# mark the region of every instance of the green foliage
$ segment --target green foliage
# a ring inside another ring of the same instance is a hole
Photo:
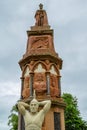
[[[7,118],[9,119],[8,124],[10,126],[10,130],[17,130],[18,128],[18,111],[16,105],[12,107],[11,113],[9,117]]]
[[[78,107],[77,103],[78,105],[77,98],[72,96],[71,94],[65,93],[66,94],[62,94],[64,95],[62,96],[64,100],[65,104],[66,102],[65,115],[65,124],[66,130],[87,130],[87,122],[83,120],[82,119],[80,115],[80,110],[79,112]]]

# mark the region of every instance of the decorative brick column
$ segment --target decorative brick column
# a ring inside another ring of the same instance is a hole
[[[24,83],[24,77],[19,78],[21,79],[21,92],[20,99],[22,99],[22,94]]]
[[[30,89],[30,98],[32,98],[33,94],[33,79],[34,73],[32,72],[30,72],[30,83],[29,81],[30,85],[29,83]]]
[[[46,72],[46,81],[47,91],[47,95],[50,96],[50,72]]]

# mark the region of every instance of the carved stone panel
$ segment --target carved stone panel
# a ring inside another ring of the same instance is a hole
[[[41,37],[43,38],[39,37],[35,39],[32,44],[31,49],[37,49],[44,48],[48,48],[49,46],[49,44],[48,37]]]
[[[36,91],[36,93],[41,93],[42,94],[46,92],[46,78],[45,73],[35,73],[34,78],[34,83],[33,87]]]
[[[51,97],[58,97],[59,95],[58,81],[58,78],[56,70],[54,66],[52,64],[50,71],[50,91]]]
[[[53,44],[53,40],[52,36],[48,35],[42,35],[40,36],[30,36],[27,43],[27,52],[29,52],[33,50],[44,49],[49,49],[54,50]]]
[[[28,67],[25,69],[24,78],[24,82],[22,94],[23,98],[28,98],[30,94],[29,81],[30,77],[29,72],[30,74],[30,71]]]
[[[36,91],[36,95],[38,92],[38,96],[39,95],[46,93],[46,78],[45,71],[46,73],[45,66],[44,67],[42,63],[40,63],[36,65],[34,69],[34,74],[33,87]]]
[[[58,79],[56,75],[51,74],[50,77],[50,93],[52,97],[58,97],[59,95],[58,83]]]
[[[29,81],[29,77],[25,77],[24,82],[23,90],[22,94],[23,98],[28,98],[30,94]]]

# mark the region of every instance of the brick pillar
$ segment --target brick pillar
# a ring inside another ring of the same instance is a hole
[[[23,99],[22,94],[24,83],[24,77],[19,78],[21,79],[21,92],[20,99],[22,99],[22,97]]]
[[[46,80],[47,92],[48,97],[50,94],[50,72],[46,72]]]
[[[29,81],[30,85],[29,83],[30,89],[30,98],[32,98],[33,94],[33,77],[34,73],[32,72],[30,72],[30,83]]]

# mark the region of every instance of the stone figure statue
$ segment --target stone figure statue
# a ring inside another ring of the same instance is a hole
[[[40,9],[41,10],[37,10],[35,16],[36,21],[35,25],[38,26],[48,25],[47,15],[45,10],[43,10],[43,5],[41,4],[39,5]]]
[[[46,114],[49,110],[51,105],[51,101],[49,100],[38,102],[35,98],[34,96],[33,100],[31,100],[30,104],[28,104],[24,102],[20,101],[19,103],[18,101],[18,109],[19,111],[23,116],[25,124],[25,130],[41,130],[43,121],[44,121],[44,118]],[[43,107],[39,112],[38,110],[39,106],[43,106]]]

